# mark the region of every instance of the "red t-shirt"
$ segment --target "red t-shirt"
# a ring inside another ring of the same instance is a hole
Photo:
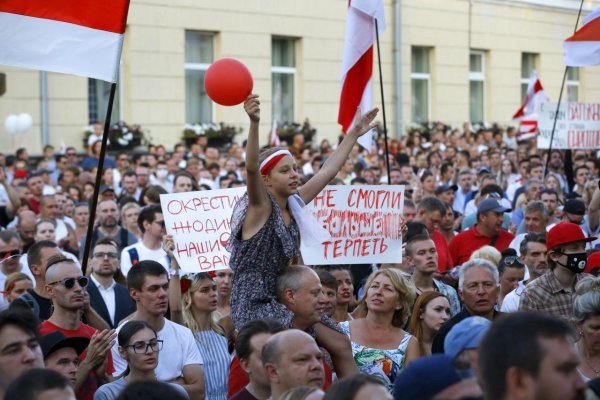
[[[469,260],[472,253],[477,250],[486,245],[491,245],[492,238],[481,234],[477,231],[476,225],[460,233],[454,237],[450,243],[449,248],[452,259],[455,266],[460,265]],[[501,252],[509,247],[510,243],[514,239],[514,235],[506,230],[502,229],[499,234],[494,246],[497,250]]]
[[[452,259],[446,239],[442,233],[437,230],[435,230],[431,237],[435,245],[438,256],[438,270],[441,274],[449,270],[454,266],[452,263]]]
[[[85,337],[90,339],[97,330],[87,324],[81,323],[79,328],[76,330],[66,330],[46,320],[40,324],[40,335],[45,335],[56,331],[60,332],[67,337]],[[77,398],[80,400],[92,400],[95,392],[99,386],[96,374],[93,371],[77,394]],[[113,364],[111,352],[109,351],[107,356],[108,360],[106,368],[106,374],[111,377],[115,370]],[[84,351],[80,357],[83,362],[88,352]]]

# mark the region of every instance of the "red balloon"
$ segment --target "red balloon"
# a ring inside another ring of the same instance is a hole
[[[252,75],[246,66],[237,60],[230,58],[223,58],[213,63],[206,72],[204,82],[206,91],[209,97],[215,102],[221,105],[228,106],[237,105],[241,103],[252,93],[253,83]]]

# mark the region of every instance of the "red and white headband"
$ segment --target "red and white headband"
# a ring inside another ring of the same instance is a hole
[[[293,158],[292,154],[287,150],[278,150],[272,154],[267,157],[260,165],[260,172],[263,176],[267,175],[280,160],[287,155]]]

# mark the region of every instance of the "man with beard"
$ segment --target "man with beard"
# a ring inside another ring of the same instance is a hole
[[[526,267],[529,274],[529,279],[525,281],[519,282],[518,287],[506,295],[502,303],[501,312],[514,312],[518,311],[520,299],[526,285],[543,275],[548,270],[548,265],[546,259],[547,250],[545,233],[530,233],[526,234],[520,245],[521,260]]]
[[[120,266],[119,253],[116,243],[111,239],[107,238],[103,238],[97,241],[91,253],[89,262],[92,272],[90,276],[91,281],[88,286],[88,290],[90,297],[90,303],[92,307],[107,323],[111,328],[115,328],[124,318],[132,314],[136,309],[134,301],[132,300],[126,287],[120,284],[116,283],[114,277]]]
[[[19,234],[23,248],[23,252],[26,253],[33,244],[34,240],[35,227],[37,219],[35,213],[29,210],[25,210],[18,213],[16,228]]]
[[[104,330],[100,332],[81,321],[82,313],[86,306],[85,301],[85,294],[88,283],[88,278],[84,277],[78,266],[71,260],[61,256],[50,258],[45,275],[47,292],[50,296],[53,306],[53,312],[49,319],[40,324],[40,334],[44,335],[54,332],[60,332],[67,337],[84,337],[90,339],[90,343],[80,366],[80,371],[75,388],[78,399],[91,400],[98,386],[109,381],[109,376],[114,370],[110,348],[116,337],[114,330]]]
[[[98,203],[96,217],[98,222],[98,226],[93,231],[91,239],[91,244],[90,248],[93,248],[98,240],[102,238],[108,238],[113,240],[118,246],[119,252],[125,247],[135,243],[139,240],[129,231],[119,225],[119,209],[117,203],[113,200],[103,200]],[[81,247],[80,254],[80,259],[84,258],[83,257],[84,246]],[[85,244],[86,237],[80,242]]]

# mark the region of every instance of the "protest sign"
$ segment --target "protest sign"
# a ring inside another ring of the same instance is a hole
[[[402,258],[402,239],[400,235],[400,226],[403,213],[404,193],[404,186],[396,185],[392,186],[328,186],[306,207],[329,232],[332,239],[316,246],[307,246],[301,243],[301,252],[304,263],[309,265],[334,264],[400,263]]]
[[[174,255],[184,273],[206,272],[219,269],[228,268],[230,255],[225,246],[230,235],[230,220],[235,203],[246,193],[246,187],[240,188],[168,194],[161,195],[160,199],[167,232],[173,235],[175,247]]]
[[[552,143],[552,149],[598,149],[600,146],[600,103],[563,103],[560,107],[558,114],[554,136]],[[551,135],[557,108],[557,103],[542,103],[540,109],[538,128],[539,126],[539,134],[536,146],[540,149],[549,149],[550,143]]]

